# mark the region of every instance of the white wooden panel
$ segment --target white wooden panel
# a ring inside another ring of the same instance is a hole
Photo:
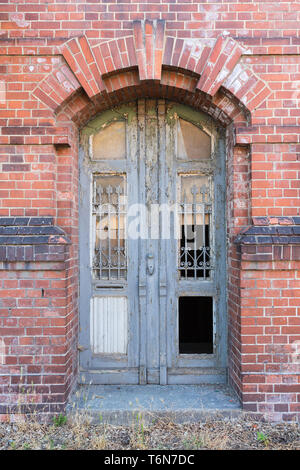
[[[111,354],[116,353],[123,354],[127,354],[128,328],[127,297],[108,296],[104,297],[93,297],[91,300],[90,321],[91,319],[90,337],[92,350],[94,354],[102,354],[100,353]]]

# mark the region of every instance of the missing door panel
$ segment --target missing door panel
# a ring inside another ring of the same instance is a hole
[[[213,354],[213,301],[211,297],[179,297],[179,354]]]

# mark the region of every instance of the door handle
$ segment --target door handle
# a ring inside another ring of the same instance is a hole
[[[149,275],[153,275],[154,271],[154,255],[151,253],[150,253],[146,255],[147,261],[147,272]]]

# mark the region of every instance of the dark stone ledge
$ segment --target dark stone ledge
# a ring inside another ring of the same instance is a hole
[[[52,217],[16,217],[14,218],[0,218],[0,261],[5,263],[12,262],[60,262],[65,261],[67,251],[70,240],[66,234],[61,228],[54,226]]]
[[[300,244],[300,217],[255,217],[253,220],[253,225],[249,226],[242,230],[235,240],[235,243],[245,245],[296,245]]]
[[[286,217],[281,216],[277,217],[266,216],[264,217],[253,217],[253,225],[260,225],[264,226],[275,225],[300,225],[300,217],[294,216],[284,216]]]
[[[253,220],[253,225],[246,227],[236,238],[234,242],[240,246],[241,257],[243,261],[259,262],[278,261],[300,261],[300,217],[255,217]],[[289,265],[287,262],[287,269]]]
[[[32,226],[30,225],[37,226],[44,226],[42,225],[53,226],[54,221],[53,217],[0,217],[0,227],[3,226]]]

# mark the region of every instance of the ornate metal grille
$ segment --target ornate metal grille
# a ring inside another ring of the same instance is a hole
[[[179,210],[180,236],[178,263],[178,267],[181,278],[190,279],[209,278],[213,269],[212,260],[211,237],[211,221],[212,211],[211,188],[211,181],[207,176],[201,175],[180,175],[180,199]]]
[[[127,208],[126,199],[126,180],[125,175],[120,175],[103,174],[99,175],[94,175],[93,186],[93,233],[95,234],[93,264],[93,271],[95,279],[108,280],[125,280],[127,275],[126,235],[125,237]]]

